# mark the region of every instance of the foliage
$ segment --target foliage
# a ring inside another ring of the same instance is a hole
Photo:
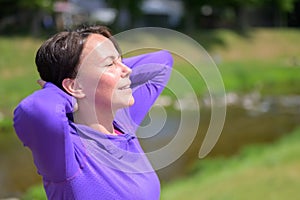
[[[297,0],[264,0],[266,5],[267,4],[269,5],[271,4],[276,6],[280,11],[285,12],[289,12],[293,11],[295,4],[296,1],[299,1]]]
[[[245,7],[251,5],[249,6],[258,7],[264,5],[274,5],[278,7],[281,10],[285,12],[289,12],[293,10],[294,8],[294,3],[298,0],[225,0],[227,1],[219,0],[200,0],[202,1],[194,0],[185,0],[187,1],[183,1],[187,8],[195,9],[199,9],[202,5],[208,5],[222,7]]]
[[[13,0],[15,1],[7,0],[2,0],[1,3],[0,9],[0,13],[4,13],[3,12],[7,15],[11,15],[16,13],[13,12],[17,11],[26,10],[46,10],[50,11],[52,8],[55,0]]]
[[[18,6],[20,6],[20,7],[25,9],[28,8],[26,9],[30,9],[39,10],[37,9],[46,10],[51,10],[53,6],[54,0],[19,0]]]

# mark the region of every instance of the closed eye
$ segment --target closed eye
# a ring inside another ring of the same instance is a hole
[[[105,65],[108,67],[112,66],[114,63],[115,62],[110,62],[112,63]]]
[[[109,64],[104,65],[108,67],[109,67],[114,65],[116,62],[121,61],[121,57],[119,56],[118,56],[113,59],[113,60],[109,62]],[[113,58],[111,57],[110,57],[111,59]]]

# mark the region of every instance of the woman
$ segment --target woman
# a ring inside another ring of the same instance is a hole
[[[157,176],[143,152],[135,133],[139,125],[150,108],[167,83],[171,72],[172,62],[172,56],[166,51],[160,51],[129,58],[121,59],[118,47],[107,28],[99,26],[94,26],[78,30],[58,33],[46,41],[39,49],[36,56],[36,63],[41,79],[40,84],[44,87],[26,98],[18,105],[14,112],[14,128],[21,141],[31,150],[38,172],[43,178],[44,186],[48,199],[152,199],[159,199],[160,191],[160,185]]]

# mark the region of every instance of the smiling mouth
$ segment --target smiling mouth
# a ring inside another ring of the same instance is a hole
[[[123,87],[119,88],[119,90],[123,90],[130,89],[130,85],[130,84]]]

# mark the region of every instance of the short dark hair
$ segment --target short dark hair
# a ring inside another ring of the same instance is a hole
[[[99,34],[110,39],[113,43],[117,50],[120,51],[119,47],[112,37],[110,30],[104,26],[90,26],[88,27],[84,27],[76,30],[70,31],[64,31],[56,34],[44,42],[38,50],[36,54],[35,62],[39,73],[41,78],[42,79],[47,82],[51,82],[63,90],[62,81],[66,78],[76,78],[80,56],[82,52],[84,44],[88,36],[92,34]]]

